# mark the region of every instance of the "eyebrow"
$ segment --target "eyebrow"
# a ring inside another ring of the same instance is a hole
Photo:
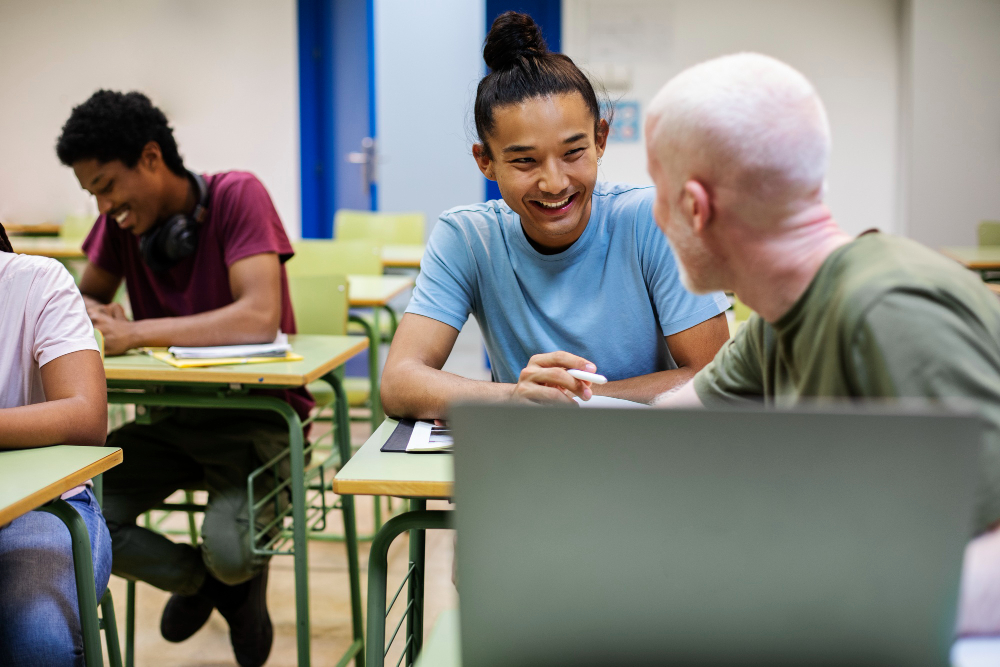
[[[535,147],[523,145],[512,145],[503,149],[502,153],[521,153],[535,150]],[[587,138],[587,134],[582,132],[570,137],[563,141],[563,145],[575,143],[576,142]]]

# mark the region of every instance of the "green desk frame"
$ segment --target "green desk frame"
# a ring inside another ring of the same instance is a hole
[[[209,383],[204,381],[187,383],[144,380],[120,380],[108,379],[108,403],[113,404],[130,404],[152,408],[214,408],[262,410],[278,413],[288,425],[290,449],[292,512],[292,553],[294,561],[298,666],[307,667],[311,664],[309,608],[307,519],[306,510],[305,448],[301,419],[288,403],[275,397],[249,394],[249,387],[273,389],[288,388],[290,385]],[[342,496],[342,503],[350,580],[353,642],[337,664],[342,667],[354,659],[357,667],[364,667],[364,648],[356,522],[353,496]],[[321,377],[333,387],[336,396],[337,446],[342,465],[351,459],[351,451],[346,392],[334,368]],[[134,587],[130,587],[126,620],[126,638],[134,637]],[[134,665],[134,641],[126,641],[125,661],[127,667]],[[266,555],[288,554],[288,552],[264,550],[251,543],[254,553]],[[260,374],[267,375],[267,363],[256,367]]]
[[[404,648],[400,660],[412,665],[421,650],[424,620],[425,530],[450,528],[451,512],[444,510],[426,510],[426,500],[450,497],[453,477],[450,455],[431,454],[413,455],[398,453],[384,453],[379,450],[396,426],[395,420],[387,419],[334,478],[334,491],[345,497],[350,494],[400,497],[409,499],[409,510],[399,514],[382,525],[373,539],[368,564],[368,605],[366,650],[368,667],[383,667],[388,650],[386,643],[386,615],[401,596],[403,586],[407,586],[406,609],[389,639],[389,647],[398,636],[405,618]],[[409,563],[407,573],[390,603],[386,605],[388,562],[388,550],[394,540],[403,532],[409,532]]]

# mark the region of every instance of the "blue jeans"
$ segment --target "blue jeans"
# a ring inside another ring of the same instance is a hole
[[[69,531],[57,517],[45,512],[29,512],[0,529],[0,665],[37,666],[75,666],[84,664],[82,635]],[[97,595],[102,596],[107,587],[111,569],[111,546],[109,533],[99,506],[90,488],[66,501],[83,517],[90,535]]]

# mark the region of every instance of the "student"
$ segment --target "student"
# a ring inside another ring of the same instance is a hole
[[[14,254],[5,232],[0,225],[0,433],[0,449],[16,449],[58,444],[103,446],[107,429],[107,410],[104,372],[93,330],[73,279],[62,265],[52,259]],[[70,537],[66,526],[55,516],[42,512],[30,512],[0,527],[0,664],[27,666],[64,666],[84,664],[83,641]],[[96,589],[100,596],[107,587],[111,568],[111,538],[89,483],[61,496],[83,517],[90,536]]]
[[[1000,520],[1000,305],[975,274],[913,241],[872,231],[853,239],[839,227],[822,199],[831,141],[823,103],[805,77],[784,63],[759,54],[740,54],[712,60],[689,69],[672,79],[652,102],[646,128],[649,169],[657,188],[655,218],[674,246],[694,291],[730,289],[757,313],[693,380],[662,400],[662,404],[721,406],[750,401],[788,407],[818,397],[916,397],[980,407],[988,426],[977,524],[979,531]]]
[[[480,141],[472,150],[482,174],[497,182],[504,199],[445,211],[431,234],[412,299],[396,333],[382,379],[382,404],[389,415],[443,419],[448,404],[457,398],[572,403],[572,395],[587,399],[595,393],[644,402],[685,381],[712,358],[728,337],[724,295],[695,296],[682,287],[671,249],[655,228],[651,211],[654,189],[597,182],[599,160],[604,152],[609,130],[592,85],[568,57],[547,51],[537,25],[527,15],[510,12],[497,17],[485,41],[484,60],[491,71],[479,83],[474,116]],[[483,332],[495,382],[472,381],[441,370],[469,313],[474,314]],[[601,387],[572,378],[565,370],[575,368],[603,373],[611,382]]]
[[[291,246],[264,186],[251,174],[239,171],[200,175],[186,170],[165,115],[142,94],[101,90],[72,111],[56,147],[60,161],[72,168],[82,187],[96,196],[101,214],[83,245],[88,261],[79,284],[92,321],[103,332],[109,356],[142,346],[205,346],[271,342],[279,331],[296,332],[283,263],[292,256]],[[124,449],[124,463],[105,476],[105,510],[114,549],[113,573],[173,592],[161,619],[161,634],[170,641],[182,641],[198,630],[217,607],[229,624],[233,648],[239,665],[263,665],[272,644],[272,627],[266,606],[267,559],[250,553],[246,476],[289,446],[285,420],[266,411],[178,409],[154,425],[129,424],[111,434],[108,443]],[[180,488],[206,488],[209,493],[200,546],[181,545],[136,524],[136,518]],[[313,403],[305,389],[275,392],[306,418]],[[134,317],[130,322],[113,298],[124,278]],[[262,497],[274,484],[270,475],[263,475],[255,492]],[[269,502],[256,530],[273,518]]]

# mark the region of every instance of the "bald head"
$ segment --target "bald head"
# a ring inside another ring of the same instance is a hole
[[[729,202],[765,217],[767,211],[801,202],[821,200],[830,151],[830,132],[825,110],[813,86],[800,72],[773,58],[755,53],[743,53],[714,59],[689,68],[670,80],[651,102],[647,124],[647,146],[651,162],[656,160],[668,187],[678,192],[686,181],[694,179],[718,191],[725,191],[735,201]]]

